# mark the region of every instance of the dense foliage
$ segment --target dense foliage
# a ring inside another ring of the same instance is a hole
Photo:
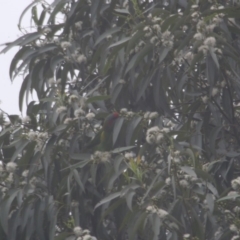
[[[19,95],[19,106],[21,111],[26,97],[27,110],[24,118],[2,112],[0,116],[0,158],[2,162],[0,166],[0,239],[13,240],[77,239],[120,240],[131,239],[136,240],[227,239],[240,239],[240,174],[240,43],[240,10],[238,1],[203,0],[199,1],[175,0],[56,0],[50,5],[44,1],[35,1],[27,7],[20,18],[18,27],[24,34],[13,42],[5,44],[2,53],[6,53],[12,47],[19,46],[19,50],[13,59],[10,68],[10,79],[22,74],[23,80]],[[21,21],[27,11],[32,11],[32,32],[27,33],[21,26]],[[37,93],[38,101],[28,101],[29,93]]]

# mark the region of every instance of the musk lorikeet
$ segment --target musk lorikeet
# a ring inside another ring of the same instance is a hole
[[[104,121],[102,128],[96,135],[94,139],[88,144],[87,143],[87,147],[88,149],[92,148],[95,151],[108,151],[112,149],[113,145],[113,141],[112,140],[113,138],[112,133],[113,135],[113,130],[114,124],[119,115],[117,112],[113,112],[112,114],[108,115]]]

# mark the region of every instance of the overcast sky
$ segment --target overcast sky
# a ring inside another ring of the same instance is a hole
[[[0,54],[0,97],[1,103],[0,108],[10,114],[20,114],[18,104],[18,95],[22,81],[22,77],[16,77],[12,84],[9,77],[9,67],[12,59],[16,53],[19,47],[15,47],[5,54]],[[21,14],[24,9],[33,1],[31,0],[0,0],[1,5],[0,12],[0,44],[7,42],[10,42],[14,40],[18,37],[22,36],[22,33],[18,29],[17,25]],[[30,25],[30,11],[23,17],[22,25],[28,29]],[[25,112],[23,112],[23,116],[25,116]],[[0,47],[1,51],[3,47]],[[47,2],[52,2],[51,0]]]

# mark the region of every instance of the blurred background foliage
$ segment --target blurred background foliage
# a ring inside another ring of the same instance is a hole
[[[27,109],[22,117],[1,111],[0,120],[0,158],[2,163],[0,167],[0,239],[15,240],[77,239],[120,240],[165,240],[192,239],[196,240],[231,239],[240,239],[240,200],[240,104],[240,37],[240,3],[236,0],[191,0],[56,0],[52,3],[37,0],[28,5],[20,17],[18,26],[23,36],[3,46],[1,53],[5,53],[13,47],[19,46],[19,50],[11,62],[9,73],[12,80],[20,74],[24,77],[19,94],[19,109],[26,103]],[[21,25],[21,21],[27,11],[31,11],[31,31],[27,32]],[[31,93],[36,94],[37,101],[28,101]]]

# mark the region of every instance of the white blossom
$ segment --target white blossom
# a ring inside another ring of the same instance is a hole
[[[160,219],[164,219],[165,218],[168,216],[168,212],[162,209],[157,209],[156,213],[157,213]]]
[[[199,7],[197,4],[195,4],[190,7],[193,9],[195,9]]]
[[[110,34],[111,35],[107,35],[106,38],[107,40],[111,40],[112,39],[112,35]]]
[[[208,46],[209,47],[214,47],[216,44],[216,39],[213,37],[209,37],[204,40],[204,45]]]
[[[198,48],[198,52],[203,52],[204,55],[206,55],[208,51],[208,47],[206,45],[202,45]]]
[[[62,43],[60,44],[63,49],[69,48],[71,45],[71,43],[66,41],[62,41],[64,42],[60,42]]]
[[[25,124],[31,122],[31,118],[28,116],[26,116],[22,118],[22,123]]]
[[[152,119],[150,120],[155,119],[159,116],[158,112],[151,112],[149,115],[149,119]]]
[[[145,42],[141,40],[138,45],[140,47],[141,47],[145,46]]]
[[[185,54],[185,58],[190,64],[192,62],[194,55],[192,52],[189,52]]]
[[[192,19],[195,23],[197,21],[199,17],[199,13],[197,12],[193,12],[191,15],[191,17],[194,19]]]
[[[156,127],[153,127],[147,130],[146,139],[146,141],[150,144],[157,144],[161,143],[164,137],[163,133],[161,133],[161,129],[160,131],[159,127],[155,126]]]
[[[174,157],[173,160],[173,162],[177,164],[181,162],[181,159],[178,157]]]
[[[158,42],[158,37],[157,36],[153,36],[150,40],[150,43],[154,44]]]
[[[158,33],[162,32],[161,31],[161,28],[159,24],[155,24],[151,27]]]
[[[212,21],[214,23],[217,25],[218,25],[224,20],[222,19],[224,18],[217,16],[213,18]]]
[[[77,57],[77,61],[79,64],[84,63],[87,61],[87,58],[82,54]]]
[[[160,22],[161,20],[162,19],[156,16],[154,16],[152,20],[153,23]],[[149,15],[150,15],[150,14],[149,13]]]
[[[183,179],[179,181],[179,183],[181,187],[185,188],[189,187],[189,185],[188,181],[187,181],[184,179]]]
[[[208,96],[204,95],[206,96],[202,96],[201,98],[204,104],[205,102],[205,105],[208,101]]]
[[[48,82],[50,86],[54,86],[56,84],[56,80],[55,82],[54,78],[50,78],[48,81]]]
[[[162,40],[164,41],[168,41],[173,39],[173,37],[170,31],[166,30],[168,31],[165,31],[162,35]]]
[[[146,209],[148,212],[155,213],[156,212],[156,208],[153,206],[151,205],[146,208]]]
[[[17,164],[13,162],[8,162],[6,166],[6,168],[7,172],[11,173],[15,172],[16,168],[17,168]]]
[[[145,35],[145,37],[150,37],[151,36],[153,32],[151,28],[149,27],[151,26],[145,26],[143,30],[146,32]]]
[[[83,29],[82,28],[82,26],[83,22],[81,21],[79,21],[75,23],[75,27],[79,30]]]
[[[42,30],[43,34],[47,34],[51,32],[52,31],[51,28],[47,27],[48,28],[45,28]]]
[[[79,99],[78,100],[78,96],[74,95],[71,95],[68,100],[69,104],[76,103]]]
[[[81,236],[82,234],[82,228],[78,226],[74,228],[73,231],[76,236]]]
[[[145,26],[143,30],[147,32],[148,31],[151,29],[150,26]]]
[[[213,32],[213,31],[216,26],[216,24],[210,24],[206,26],[206,32],[209,33]]]
[[[188,27],[189,26],[185,25],[182,27],[182,29],[184,32],[187,31]]]
[[[127,82],[123,79],[120,79],[118,83],[121,84],[125,84]]]
[[[165,181],[166,185],[171,185],[171,178],[169,177],[168,178],[167,177]]]
[[[212,94],[211,92],[212,97],[216,96],[218,94],[219,90],[218,88],[214,87],[212,90]]]
[[[95,114],[91,112],[87,114],[86,117],[89,121],[91,121],[95,118]]]
[[[127,108],[123,108],[120,110],[120,114],[127,114],[128,111]]]
[[[220,59],[222,54],[223,54],[222,50],[219,48],[215,48],[214,50],[216,53],[216,54],[221,55],[217,57],[220,57]]]
[[[94,129],[95,131],[99,131],[102,127],[101,124],[98,123],[94,125]]]
[[[173,45],[173,41],[165,41],[164,43],[163,41],[163,46],[167,47],[168,49],[172,49]]]
[[[87,103],[86,102],[87,99],[85,97],[81,97],[79,101],[79,106],[82,108],[86,107]]]
[[[238,233],[238,229],[236,225],[235,224],[231,224],[229,228],[230,230],[230,231]]]
[[[239,240],[240,239],[240,235],[235,235],[230,239],[233,240]]]
[[[109,162],[111,159],[111,153],[109,152],[104,152],[96,151],[91,157],[91,159],[96,161],[99,162]]]
[[[12,183],[13,183],[14,179],[14,176],[12,172],[10,172],[6,180],[7,182]]]
[[[233,210],[235,213],[240,213],[240,207],[239,206],[235,206]]]
[[[132,111],[128,111],[127,114],[127,116],[131,118],[132,116],[133,118],[134,114]]]
[[[144,114],[144,118],[147,119],[149,118],[150,112],[149,111]]]
[[[186,239],[190,238],[191,235],[189,234],[185,234],[184,233],[183,238]]]
[[[38,133],[33,131],[29,131],[31,132],[27,133],[27,138],[31,141],[35,141],[38,137]]]
[[[38,134],[38,138],[41,140],[46,140],[47,137],[48,139],[48,133],[46,132],[41,132]]]
[[[83,235],[88,234],[86,235],[90,235],[90,231],[88,229],[84,229],[86,230],[83,230]]]
[[[133,152],[126,152],[125,154],[125,158],[128,160],[132,159],[136,157],[136,154]]]
[[[57,108],[56,111],[58,114],[62,114],[60,113],[65,112],[67,111],[67,108],[64,106],[61,106]]]
[[[231,183],[231,185],[234,190],[238,190],[240,187],[240,177],[236,177],[238,178],[232,180]]]
[[[28,176],[29,170],[24,170],[22,173],[22,175],[23,177],[27,177]]]
[[[197,26],[197,30],[200,31],[205,28],[206,24],[203,20],[199,20],[201,21],[198,21]]]
[[[82,237],[82,240],[92,240],[92,239],[91,235],[86,235]]]
[[[74,113],[75,117],[80,118],[78,117],[85,116],[86,115],[85,111],[81,108],[79,108],[75,110]]]
[[[168,128],[162,128],[162,130],[161,131],[165,133],[169,133],[170,131],[170,129]]]

